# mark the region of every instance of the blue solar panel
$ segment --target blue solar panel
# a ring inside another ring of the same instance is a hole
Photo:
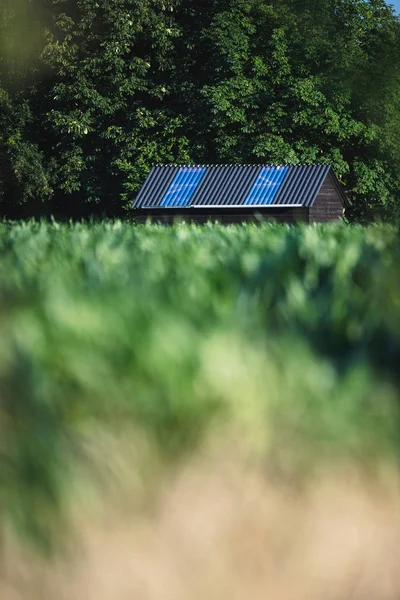
[[[179,170],[161,201],[160,206],[187,206],[201,181],[202,178],[206,171],[206,168],[200,167],[182,167]]]
[[[274,199],[280,188],[288,171],[288,167],[263,167],[260,172],[244,203],[246,205],[269,205],[273,203]]]

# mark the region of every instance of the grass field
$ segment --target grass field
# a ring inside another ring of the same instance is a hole
[[[276,225],[220,227],[179,225],[169,228],[112,223],[97,224],[1,223],[0,229],[0,515],[4,540],[15,532],[45,549],[61,527],[74,494],[79,497],[83,485],[86,499],[108,481],[149,491],[164,473],[183,466],[204,447],[229,447],[261,465],[267,478],[296,485],[316,472],[327,472],[352,463],[364,473],[388,465],[397,470],[400,441],[399,423],[400,307],[400,237],[396,229],[380,225],[367,228],[345,226],[291,227]]]

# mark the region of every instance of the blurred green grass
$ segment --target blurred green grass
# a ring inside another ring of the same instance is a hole
[[[348,227],[344,225],[299,227],[266,224],[259,226],[137,226],[120,222],[63,225],[56,223],[0,223],[0,523],[17,529],[24,537],[47,546],[63,512],[63,506],[77,462],[85,462],[85,441],[103,429],[118,433],[120,427],[132,426],[132,435],[142,437],[167,462],[179,460],[204,440],[213,426],[222,437],[231,428],[280,472],[292,478],[321,463],[351,458],[367,466],[381,459],[397,461],[399,445],[400,285],[399,270],[400,244],[399,231],[388,226]]]

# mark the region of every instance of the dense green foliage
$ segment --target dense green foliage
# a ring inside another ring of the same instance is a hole
[[[56,214],[63,216],[95,214],[122,214],[152,165],[160,162],[305,163],[319,161],[331,163],[347,187],[353,206],[353,218],[364,220],[378,216],[395,217],[398,212],[400,143],[400,22],[383,0],[189,0],[3,0],[0,10],[0,203],[2,215]]]
[[[272,225],[235,227],[135,226],[116,222],[90,226],[29,223],[0,226],[0,523],[10,522],[35,538],[45,540],[70,484],[70,471],[77,460],[89,470],[88,442],[109,427],[119,438],[126,427],[134,427],[133,441],[144,434],[152,447],[160,449],[164,459],[177,457],[200,442],[212,423],[228,429],[233,422],[279,470],[311,469],[310,456],[324,462],[356,459],[366,466],[383,457],[398,458],[399,444],[400,284],[398,273],[400,242],[398,231],[388,227],[350,228],[343,226],[294,228]]]

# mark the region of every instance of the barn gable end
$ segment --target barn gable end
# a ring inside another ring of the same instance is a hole
[[[331,170],[326,177],[314,202],[309,210],[309,223],[315,223],[335,221],[343,217],[345,205],[345,200],[343,192],[341,192],[340,188],[335,176]]]

